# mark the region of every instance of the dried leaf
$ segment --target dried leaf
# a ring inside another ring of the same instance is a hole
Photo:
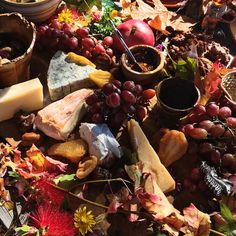
[[[113,201],[109,204],[108,208],[107,213],[116,213],[118,208],[123,205],[122,204],[121,202],[120,204],[118,197],[115,196],[112,200]]]
[[[200,211],[192,204],[190,204],[190,206],[184,209],[183,212],[186,223],[190,228],[194,234],[194,235],[199,236],[208,236],[210,232],[210,223],[211,225],[210,217],[209,215],[204,213]]]
[[[144,20],[150,20],[149,25],[155,29],[160,31],[165,34],[167,34],[166,28],[167,26],[171,26],[174,30],[178,30],[189,31],[189,28],[193,26],[193,23],[188,19],[190,18],[183,18],[183,16],[181,16],[173,12],[168,11],[168,9],[164,6],[160,0],[153,0],[154,7],[152,7],[146,3],[142,0],[136,0],[136,5],[130,4],[127,0],[123,0],[122,3],[123,10],[121,11],[126,15],[130,15],[133,19]]]

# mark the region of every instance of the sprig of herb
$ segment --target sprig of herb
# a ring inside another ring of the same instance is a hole
[[[121,17],[115,16],[117,17],[111,17],[111,13],[113,9],[112,7],[107,7],[104,11],[104,12],[99,22],[92,22],[90,25],[90,32],[94,35],[99,36],[102,38],[106,37],[104,36],[108,36],[112,35],[113,30],[112,27],[109,22],[111,20],[113,21],[115,25],[117,25],[121,23],[122,21]]]
[[[227,223],[228,224],[223,225],[218,228],[219,232],[226,234],[228,236],[235,236],[236,234],[236,220],[230,210],[225,204],[221,204],[220,207],[222,217],[224,218]]]

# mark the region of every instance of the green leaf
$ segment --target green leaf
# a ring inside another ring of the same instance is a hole
[[[9,176],[15,178],[20,178],[20,176],[18,172],[14,171],[8,171]]]
[[[174,63],[172,62],[175,67],[176,72],[176,76],[180,77],[184,79],[189,79],[193,81],[194,79],[195,70],[196,64],[196,60],[192,58],[188,57],[187,57],[186,61],[182,59],[179,59],[177,63]]]
[[[228,222],[236,222],[236,220],[233,216],[230,210],[225,204],[221,203],[220,205],[220,209],[222,217]]]
[[[58,185],[59,183],[64,184],[69,182],[73,182],[75,179],[76,181],[75,174],[69,174],[71,175],[67,175],[59,176],[59,177],[54,179],[54,183]]]
[[[235,236],[236,234],[236,222],[233,222],[229,223],[225,225],[218,228],[218,231],[227,235],[228,236]]]
[[[34,235],[38,233],[38,229],[37,228],[26,225],[22,225],[22,226],[15,229],[16,235],[19,236],[27,236],[29,234],[34,234]]]

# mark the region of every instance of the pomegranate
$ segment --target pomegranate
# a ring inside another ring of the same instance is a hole
[[[141,44],[147,45],[154,46],[155,42],[154,34],[152,30],[147,23],[144,22],[140,20],[129,20],[122,23],[118,26],[117,27],[121,33],[124,39],[124,40],[128,47]],[[122,45],[116,35],[114,33],[113,38],[113,46],[117,51],[124,52],[124,49]]]

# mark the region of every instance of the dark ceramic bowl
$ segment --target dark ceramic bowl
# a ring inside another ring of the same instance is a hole
[[[122,54],[121,59],[121,67],[124,74],[127,80],[132,80],[137,83],[142,84],[146,84],[150,83],[154,81],[158,78],[158,76],[164,65],[164,57],[162,53],[154,47],[146,45],[137,45],[130,47],[131,52],[133,53],[137,61],[140,62],[139,57],[139,55],[147,55],[148,62],[152,64],[153,68],[154,69],[146,72],[139,72],[131,68],[130,64],[130,60],[128,59],[128,55],[125,53]]]
[[[198,89],[194,84],[194,83],[188,80],[184,79],[174,78],[170,78],[172,79],[166,79],[160,82],[156,87],[157,98],[160,105],[161,110],[167,115],[176,118],[181,118],[187,115],[198,103],[200,99],[200,93]]]

